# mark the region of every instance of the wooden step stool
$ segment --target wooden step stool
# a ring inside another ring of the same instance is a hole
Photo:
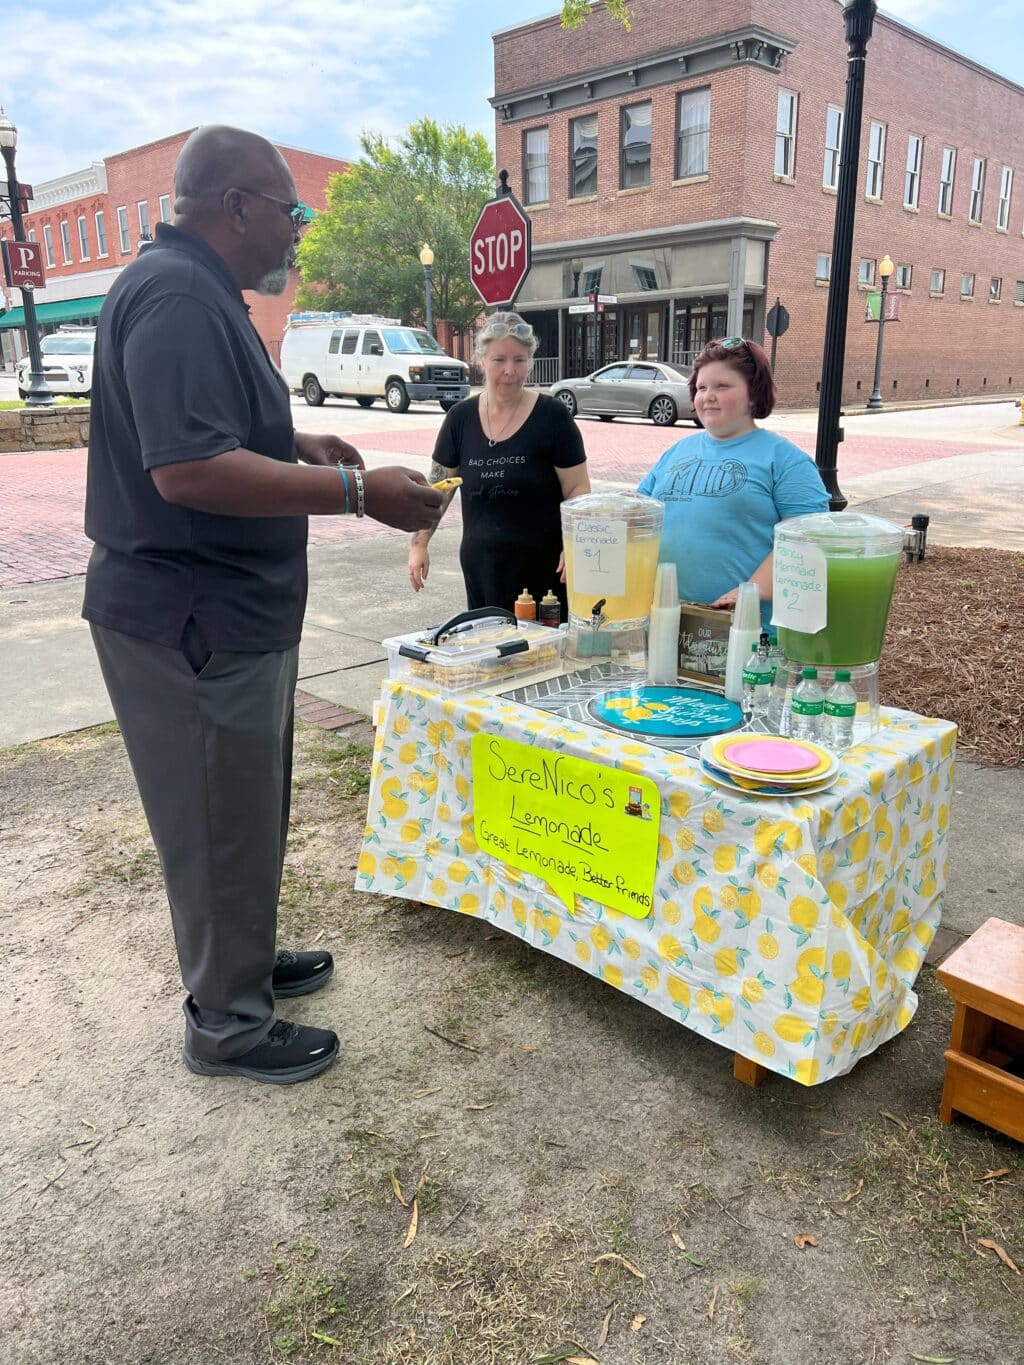
[[[945,1051],[946,1073],[940,1108],[940,1121],[949,1124],[957,1112],[969,1116],[1017,1140],[1024,1141],[1024,928],[991,917],[940,965],[937,975],[956,1003],[950,1047]]]

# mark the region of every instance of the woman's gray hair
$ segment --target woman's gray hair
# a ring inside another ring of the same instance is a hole
[[[530,324],[515,312],[496,312],[488,317],[476,337],[474,349],[474,357],[478,363],[483,361],[487,347],[491,342],[504,339],[510,336],[514,340],[528,347],[531,361],[540,343]]]

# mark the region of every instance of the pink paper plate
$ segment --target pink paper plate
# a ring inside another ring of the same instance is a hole
[[[796,774],[809,771],[821,765],[821,757],[815,751],[797,742],[784,739],[750,739],[735,742],[722,747],[721,754],[732,764],[758,773]]]

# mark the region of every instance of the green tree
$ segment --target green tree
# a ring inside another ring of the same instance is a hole
[[[561,12],[561,25],[566,29],[579,27],[584,24],[592,9],[592,0],[564,0]],[[605,7],[613,17],[619,20],[627,30],[631,27],[631,19],[632,15],[626,0],[605,0]]]
[[[303,282],[296,300],[303,307],[373,312],[421,323],[425,316],[424,272],[418,256],[424,242],[436,253],[432,271],[434,315],[460,329],[467,328],[482,309],[469,277],[469,237],[483,202],[495,195],[494,158],[483,135],[469,133],[463,125],[439,124],[426,117],[411,126],[394,147],[380,134],[364,133],[361,138],[362,157],[344,173],[333,176],[328,187],[328,208],[311,223],[298,250]]]

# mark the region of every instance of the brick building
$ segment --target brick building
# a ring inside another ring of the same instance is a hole
[[[93,323],[113,281],[160,221],[170,221],[173,213],[173,167],[191,129],[92,163],[88,169],[34,185],[34,198],[23,222],[28,239],[43,242],[47,285],[34,293],[41,333],[45,335],[62,323]],[[293,174],[299,199],[315,211],[325,208],[328,177],[347,169],[347,161],[278,144]],[[286,292],[278,297],[248,295],[253,320],[274,359],[278,359],[287,314],[291,309],[300,278],[297,270]],[[5,301],[0,281],[0,301],[9,309],[0,319],[0,352],[7,365],[27,350],[19,292],[9,291]],[[13,235],[10,221],[0,223],[0,237]],[[18,169],[30,181],[29,168]]]
[[[685,362],[712,336],[743,334],[762,340],[766,308],[780,295],[793,323],[779,343],[777,375],[784,404],[814,404],[821,364],[847,63],[841,5],[833,0],[635,0],[631,32],[600,8],[581,30],[562,32],[556,15],[494,34],[496,153],[533,222],[533,266],[517,304],[541,332],[540,379],[583,373],[604,362],[632,355]],[[865,294],[878,287],[877,264],[887,253],[897,267],[889,287],[900,292],[900,322],[886,328],[882,395],[891,399],[1018,391],[1024,384],[1024,88],[880,14],[868,50],[843,400],[862,402],[870,395],[877,331],[865,321]],[[593,290],[614,298],[599,319],[570,309]]]

